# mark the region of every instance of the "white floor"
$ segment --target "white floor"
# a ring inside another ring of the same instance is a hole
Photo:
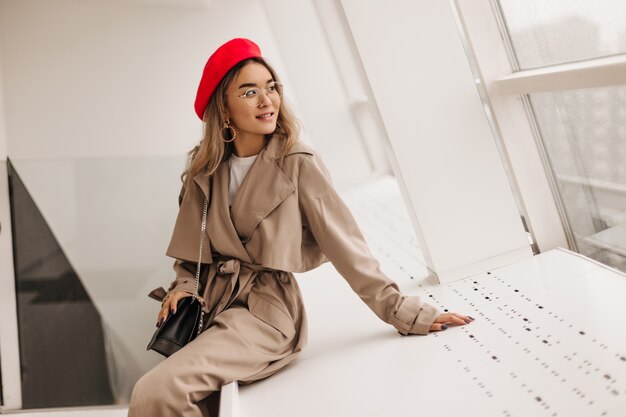
[[[81,407],[62,409],[45,409],[16,411],[3,411],[0,414],[5,415],[13,415],[21,417],[127,417],[127,407],[113,406],[103,406],[101,407]]]
[[[249,385],[227,388],[229,410],[221,414],[244,417],[371,416],[566,416],[624,416],[626,408],[626,340],[622,318],[626,316],[626,275],[563,249],[545,252],[528,261],[489,271],[444,286],[434,286],[424,280],[426,271],[395,181],[387,177],[344,195],[369,242],[372,252],[388,275],[397,282],[404,293],[419,295],[440,308],[471,315],[476,319],[474,323],[423,336],[401,336],[394,328],[378,319],[355,294],[330,264],[297,276],[305,298],[309,321],[309,345],[297,361],[272,377]],[[125,408],[82,408],[75,411],[25,412],[21,416],[55,417],[78,416],[117,417],[126,415]]]

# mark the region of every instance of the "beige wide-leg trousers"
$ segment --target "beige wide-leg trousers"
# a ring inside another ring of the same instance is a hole
[[[217,417],[213,410],[218,401],[219,391],[223,385],[233,381],[248,383],[264,378],[280,370],[294,359],[306,343],[306,317],[298,285],[292,273],[281,271],[262,271],[257,272],[254,278],[237,296],[228,307],[215,316],[209,327],[183,348],[165,359],[139,379],[134,387],[129,404],[128,417]]]

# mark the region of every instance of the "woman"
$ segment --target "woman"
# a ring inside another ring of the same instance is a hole
[[[311,147],[298,139],[298,124],[282,98],[282,86],[274,70],[262,57],[258,46],[248,39],[236,38],[219,47],[207,62],[198,88],[195,109],[205,126],[204,139],[191,151],[179,199],[179,212],[166,254],[174,258],[175,279],[167,292],[162,288],[154,289],[150,295],[162,301],[157,326],[170,314],[175,314],[178,301],[194,292],[195,272],[199,251],[199,232],[205,198],[210,200],[201,262],[209,264],[208,278],[201,291],[206,323],[203,331],[194,340],[150,370],[135,385],[129,407],[129,416],[212,416],[209,406],[217,396],[212,394],[231,381],[247,383],[270,376],[294,360],[307,342],[307,321],[300,290],[292,272],[306,272],[330,260],[352,288],[379,318],[395,327],[402,335],[427,333],[447,329],[446,323],[465,324],[474,319],[455,313],[443,313],[416,297],[401,295],[397,285],[381,271],[351,213],[334,189],[330,175],[318,153]]]

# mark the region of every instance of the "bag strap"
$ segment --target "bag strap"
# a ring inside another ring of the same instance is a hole
[[[212,191],[213,175],[210,175],[208,181],[209,179],[209,186],[207,196],[204,203],[201,230],[200,242],[198,262],[196,272],[196,276],[194,290],[194,296],[197,298],[199,295],[198,290],[199,284],[199,280],[201,265],[201,261],[203,249],[203,243],[206,232],[206,222],[209,200],[211,196]]]
[[[212,190],[212,174],[209,178],[210,184],[207,197],[206,197],[203,209],[203,214],[202,221],[200,242],[198,262],[196,272],[196,276],[193,296],[195,300],[199,300],[199,295],[198,291],[200,271],[201,267],[201,262],[203,247],[204,238],[206,233],[206,220],[208,208],[209,200]],[[204,315],[202,312],[202,306],[199,311],[199,319],[197,329],[196,336],[202,332],[204,325]]]
[[[206,230],[206,220],[208,208],[208,196],[206,197],[204,206],[203,211],[203,216],[202,220],[201,233],[199,253],[198,263],[196,271],[196,277],[194,289],[194,296],[199,296],[198,292],[199,280],[200,271],[201,265],[201,260],[203,248],[203,243]]]

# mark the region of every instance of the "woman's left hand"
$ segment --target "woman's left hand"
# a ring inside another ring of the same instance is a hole
[[[448,328],[447,323],[451,323],[460,325],[464,325],[469,323],[474,320],[472,317],[463,315],[456,313],[445,313],[438,316],[435,320],[431,326],[429,330],[434,331],[444,330]]]

